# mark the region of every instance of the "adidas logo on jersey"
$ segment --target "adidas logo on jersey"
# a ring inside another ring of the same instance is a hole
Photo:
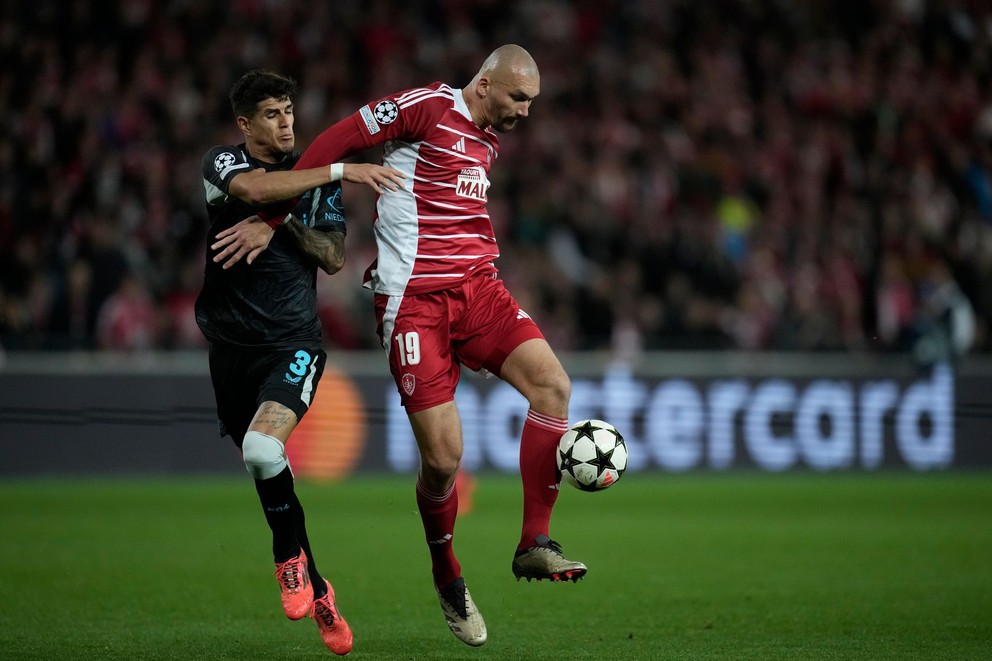
[[[466,149],[465,148],[465,140],[463,136],[455,143],[450,147],[451,150],[462,153],[465,153]]]

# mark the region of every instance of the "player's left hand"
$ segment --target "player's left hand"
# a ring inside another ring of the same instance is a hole
[[[211,249],[220,251],[212,258],[215,263],[224,262],[222,267],[226,270],[230,268],[244,257],[250,266],[256,257],[267,249],[275,230],[256,215],[254,215],[217,234],[217,240],[211,245]]]
[[[404,173],[398,170],[374,164],[366,163],[353,164],[345,162],[342,179],[349,182],[368,185],[379,194],[383,194],[383,189],[395,191],[403,187],[403,181],[406,177]]]

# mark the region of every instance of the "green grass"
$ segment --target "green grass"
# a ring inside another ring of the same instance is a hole
[[[336,586],[339,604],[356,633],[354,659],[720,659],[944,659],[957,661],[992,658],[992,474],[766,475],[750,474],[667,476],[631,475],[607,493],[587,494],[568,489],[561,493],[552,532],[570,555],[589,564],[590,575],[578,584],[516,583],[508,569],[519,529],[519,486],[515,477],[480,475],[473,512],[460,520],[455,544],[464,573],[489,626],[489,643],[479,650],[466,647],[448,633],[432,590],[428,559],[410,477],[357,478],[334,484],[303,482],[299,485],[320,567]],[[0,656],[4,659],[313,659],[330,657],[310,621],[290,622],[282,616],[271,568],[268,535],[249,480],[232,478],[10,481],[0,483]]]

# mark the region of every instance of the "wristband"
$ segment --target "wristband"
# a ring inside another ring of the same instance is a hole
[[[331,182],[340,181],[343,177],[344,167],[344,163],[332,163],[329,167],[330,176]]]
[[[287,214],[284,218],[273,218],[265,219],[264,222],[270,226],[274,230],[285,224],[290,218],[291,214]]]

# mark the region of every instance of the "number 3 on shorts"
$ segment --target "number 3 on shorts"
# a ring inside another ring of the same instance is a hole
[[[404,333],[397,333],[394,338],[398,349],[400,362],[401,366],[415,365],[419,363],[421,358],[419,333],[415,331]]]
[[[310,354],[303,350],[299,350],[294,354],[295,361],[289,365],[289,371],[297,376],[291,376],[288,372],[283,377],[289,382],[295,384],[299,383],[303,375],[307,373],[307,368],[312,361]]]

